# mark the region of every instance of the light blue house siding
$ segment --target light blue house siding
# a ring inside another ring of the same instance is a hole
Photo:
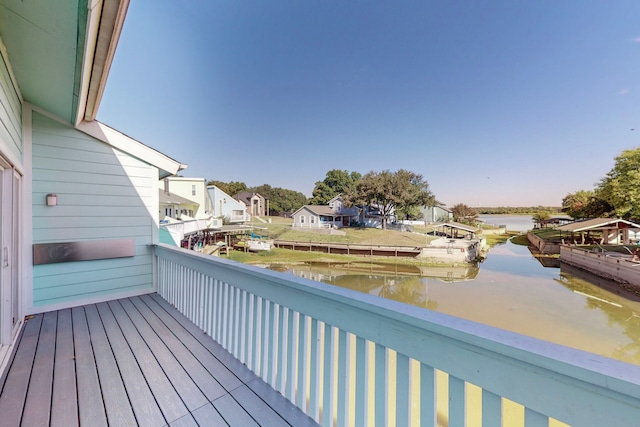
[[[21,108],[21,103],[10,77],[8,69],[2,54],[0,56],[0,142],[13,157],[12,161],[21,163],[23,159],[22,125]]]
[[[157,203],[158,169],[68,126],[34,112],[33,121],[33,244],[135,238],[135,253],[133,257],[38,265],[33,270],[33,306],[55,306],[78,300],[95,300],[105,295],[142,293],[153,288],[151,243],[157,238]],[[58,206],[46,206],[46,196],[50,193],[57,194]]]
[[[243,222],[249,219],[246,213],[246,205],[234,199],[229,195],[214,185],[209,185],[207,189],[210,199],[213,205],[213,210],[214,216],[227,218],[231,222]]]

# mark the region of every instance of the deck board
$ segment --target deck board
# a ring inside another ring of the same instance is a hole
[[[106,331],[113,352],[118,362],[119,369],[129,397],[133,411],[140,426],[153,426],[162,425],[165,421],[162,413],[147,383],[140,367],[137,362],[122,333],[111,310],[106,303],[96,305]]]
[[[117,319],[121,329],[133,353],[156,400],[166,420],[169,422],[179,419],[189,412],[157,361],[149,347],[145,344],[131,320],[126,314],[119,301],[113,301],[108,304]]]
[[[204,332],[188,319],[174,308],[157,294],[151,294],[146,298],[152,298],[172,316],[177,321],[195,338],[203,344],[207,349],[212,354],[232,372],[242,383],[246,383],[258,377],[242,363],[228,352],[219,344],[208,336]],[[228,390],[236,387],[229,387]]]
[[[260,379],[201,330],[156,294],[152,294],[30,316],[21,331],[7,370],[0,379],[0,424],[11,426],[49,425],[54,426],[95,425],[188,426],[318,426],[315,422]]]
[[[228,425],[214,407],[211,403],[210,403],[198,409],[192,413],[193,416],[199,425],[203,426],[216,427],[227,427]]]
[[[130,298],[133,304],[147,321],[149,325],[171,353],[196,385],[209,401],[214,400],[226,394],[225,389],[219,384],[211,373],[205,369],[184,344],[174,334],[182,331],[173,331],[167,328],[165,324],[141,301],[137,298]]]
[[[94,354],[106,413],[109,425],[125,426],[130,425],[136,425],[136,421],[118,366],[95,305],[85,307],[85,312],[91,336],[92,344],[96,350]]]
[[[122,300],[121,304],[149,348],[150,348],[177,392],[184,403],[189,410],[194,410],[204,405],[208,402],[205,396],[192,379],[162,341],[156,334],[140,313],[135,308],[130,300]]]
[[[36,351],[43,315],[37,315],[27,320],[24,329],[19,346],[17,350],[10,370],[7,375],[2,391],[0,402],[0,414],[2,414],[2,421],[8,425],[19,425],[21,419]]]
[[[57,314],[55,313],[45,313],[41,325],[34,362],[22,419],[23,424],[37,426],[45,426],[50,424],[50,411],[41,411],[40,406],[45,402],[51,402],[53,371],[55,352],[55,345],[57,321]]]
[[[166,307],[161,306],[156,300],[147,295],[140,298],[167,326],[172,331],[184,330],[185,334],[181,336],[181,340],[191,352],[203,365],[208,371],[214,374],[216,379],[227,391],[232,390],[242,385],[242,381],[219,360],[215,357],[211,357],[212,353],[203,343],[195,338],[191,333],[192,331],[198,335],[204,335],[204,332],[199,329],[192,323],[185,319],[189,326],[194,326],[193,330],[187,328],[166,311]],[[171,307],[169,311],[174,311],[177,316],[183,316]],[[208,343],[214,344],[213,340],[206,336]]]
[[[54,365],[53,373],[52,402],[50,422],[51,427],[72,427],[78,425],[78,412],[74,348],[71,311],[70,309],[57,311],[57,322],[56,341]]]
[[[79,418],[81,425],[107,426],[107,419],[101,394],[101,390],[94,356],[93,349],[84,307],[74,307],[72,311],[73,330],[74,336],[76,373],[78,396]]]

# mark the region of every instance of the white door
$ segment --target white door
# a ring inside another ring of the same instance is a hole
[[[4,159],[0,156],[0,281],[0,345],[10,344],[19,324],[19,272],[18,268],[19,232],[19,204],[17,198],[20,193],[21,178]]]

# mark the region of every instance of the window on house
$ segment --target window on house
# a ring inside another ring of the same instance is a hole
[[[310,216],[310,222],[311,224],[315,223],[315,216]]]
[[[306,216],[302,215],[300,217],[300,223],[303,224],[305,223],[305,217]]]
[[[195,196],[196,194],[196,185],[192,185],[192,196]]]

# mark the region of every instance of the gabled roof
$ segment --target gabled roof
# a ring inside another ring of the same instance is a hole
[[[300,208],[294,212],[293,216],[302,210],[307,210],[314,214],[318,215],[327,216],[334,216],[332,217],[340,216],[344,215],[334,212],[329,206],[323,205],[305,205]]]
[[[439,224],[438,227],[449,227],[451,228],[458,229],[469,232],[477,232],[478,228],[474,227],[468,225],[455,222],[447,222],[449,223]]]
[[[597,218],[588,220],[578,221],[557,227],[556,230],[574,232],[578,232],[590,230],[599,230],[616,228],[620,229],[629,228],[640,228],[640,225],[620,218]]]
[[[246,192],[241,192],[235,195],[234,197],[236,200],[249,201],[255,196],[257,196],[262,199],[266,201],[266,198],[260,194],[256,192],[248,192],[244,191]]]
[[[192,205],[199,206],[199,203],[193,201],[180,196],[173,193],[168,193],[161,189],[159,189],[159,204],[164,205]]]
[[[181,170],[185,169],[188,165],[183,164],[148,146],[104,124],[94,120],[89,122],[83,122],[77,125],[77,129],[103,142],[127,153],[141,160],[158,168],[160,179],[177,173]]]

